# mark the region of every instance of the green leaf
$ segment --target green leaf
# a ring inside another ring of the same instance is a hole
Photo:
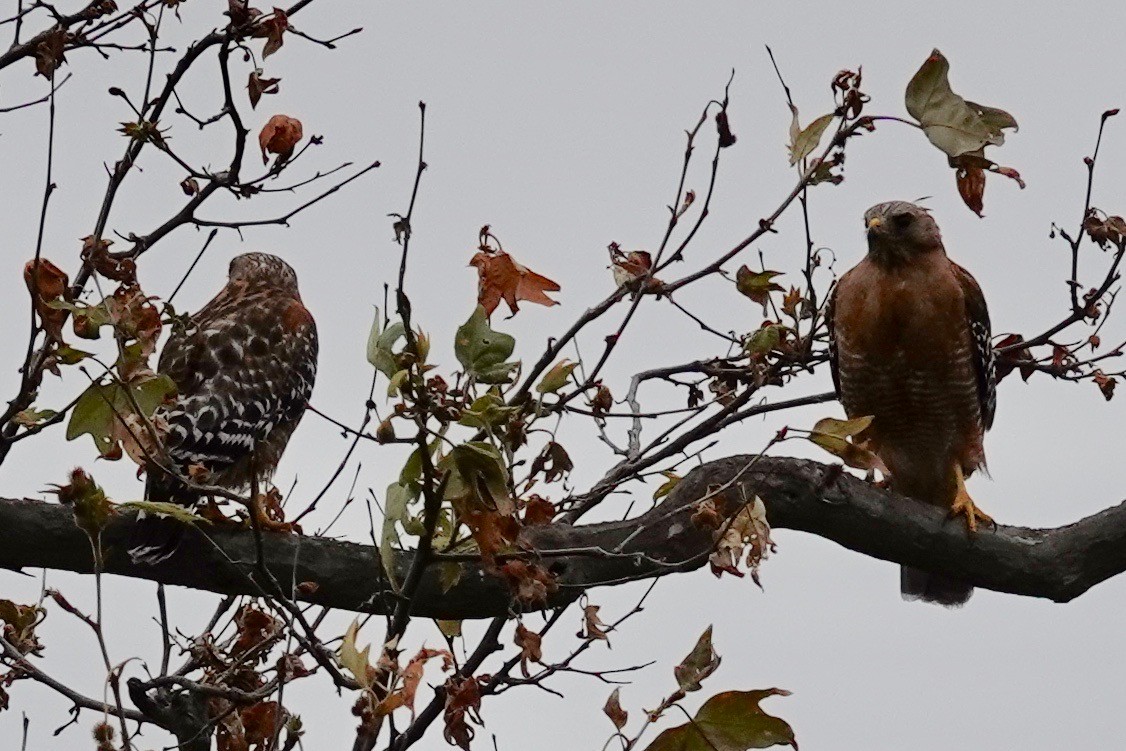
[[[117,442],[113,437],[116,418],[134,413],[132,401],[120,382],[102,384],[93,384],[80,396],[71,413],[66,432],[66,440],[72,440],[84,434],[90,434],[102,456],[111,452]],[[161,403],[168,397],[176,393],[176,386],[168,376],[159,374],[144,380],[133,381],[130,385],[133,397],[145,418],[150,418]]]
[[[674,472],[666,470],[659,473],[667,479],[653,494],[653,499],[656,500],[668,495],[676,486],[680,482],[682,478]]]
[[[848,466],[863,470],[879,469],[883,472],[887,471],[882,462],[876,454],[864,446],[847,439],[854,438],[871,424],[873,417],[865,416],[849,420],[841,420],[833,418],[823,418],[816,423],[809,436],[809,440],[840,459]]]
[[[409,377],[410,373],[407,369],[397,370],[391,378],[387,390],[388,397],[393,397],[397,395],[402,387]]]
[[[800,127],[797,108],[791,104],[792,120],[790,131],[790,142],[788,146],[790,157],[790,166],[793,166],[811,154],[818,146],[825,130],[834,118],[833,114],[824,115],[816,119],[803,130]]]
[[[793,730],[784,720],[765,713],[759,705],[762,700],[771,696],[787,696],[790,692],[772,687],[764,690],[723,692],[711,697],[700,709],[692,722],[665,730],[647,747],[645,751],[747,751],[781,745],[797,746]]]
[[[402,485],[398,483],[393,483],[388,486],[385,497],[383,522],[379,550],[381,562],[389,583],[394,592],[398,594],[400,587],[395,578],[395,548],[399,545],[399,541],[396,524],[405,520],[407,513],[407,508],[411,498],[411,493]]]
[[[508,381],[510,373],[519,365],[515,362],[506,362],[508,357],[512,355],[515,347],[515,339],[509,335],[492,330],[483,306],[477,306],[470,319],[457,330],[455,338],[455,355],[467,374],[473,376],[483,383],[504,383]]]
[[[785,326],[772,323],[761,327],[752,333],[746,340],[744,344],[744,351],[750,355],[765,355],[777,348],[781,340],[781,333]]]
[[[712,644],[712,627],[711,625],[702,633],[693,649],[683,661],[674,668],[674,674],[681,689],[687,693],[701,689],[701,681],[711,675],[718,667],[721,661],[720,657],[715,651]]]
[[[54,354],[55,358],[61,363],[67,365],[75,364],[92,355],[92,353],[76,349],[68,345],[61,345],[56,350]]]
[[[38,425],[45,421],[55,417],[58,413],[54,410],[49,409],[39,410],[33,408],[29,408],[19,412],[13,416],[12,421],[19,425],[27,427],[33,427]]]
[[[783,287],[772,281],[776,277],[780,276],[782,272],[767,270],[759,272],[753,272],[744,264],[736,272],[736,285],[739,292],[754,301],[761,304],[765,313],[771,292],[780,291],[785,291]]]
[[[462,635],[462,620],[447,620],[437,619],[435,622],[442,634],[448,638],[456,638]]]
[[[368,338],[367,349],[367,361],[387,377],[392,378],[400,370],[395,361],[394,347],[398,340],[405,337],[406,331],[401,321],[397,321],[391,324],[383,331],[381,315],[377,307],[373,324]]]
[[[350,672],[358,683],[365,688],[370,688],[373,684],[377,673],[370,664],[370,658],[371,644],[367,645],[361,650],[357,649],[357,641],[359,626],[358,621],[354,620],[345,633],[338,653],[338,657],[341,665]]]
[[[181,523],[188,524],[195,524],[201,522],[211,524],[210,520],[194,513],[187,507],[176,503],[151,501],[132,501],[119,504],[122,508],[130,508],[150,514],[171,518]]]
[[[518,408],[506,406],[501,396],[493,391],[490,391],[476,399],[462,414],[458,421],[460,425],[482,429],[495,429],[504,424],[517,412]]]
[[[485,442],[468,442],[454,447],[439,463],[439,469],[450,472],[445,493],[446,498],[463,502],[474,500],[488,509],[495,509],[502,514],[510,515],[516,511],[508,490],[508,473],[502,456],[492,444]]]
[[[540,383],[537,385],[536,390],[541,393],[554,393],[566,386],[572,373],[579,363],[572,363],[565,359],[552,367],[544,376]]]
[[[978,151],[986,145],[1003,145],[1005,129],[1018,127],[1014,118],[1005,111],[968,102],[951,89],[948,78],[949,62],[936,48],[916,73],[907,86],[905,100],[907,110],[919,123],[930,142],[951,158]]]

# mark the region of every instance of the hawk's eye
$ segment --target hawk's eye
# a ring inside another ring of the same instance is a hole
[[[900,213],[891,217],[892,224],[895,230],[902,231],[908,228],[913,223],[914,219],[913,215],[909,213]]]

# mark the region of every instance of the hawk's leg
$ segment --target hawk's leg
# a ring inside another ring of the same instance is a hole
[[[979,522],[995,526],[994,520],[975,505],[965,486],[964,475],[960,463],[955,462],[954,468],[957,484],[957,492],[949,513],[951,517],[964,515],[969,533],[976,533]]]
[[[291,534],[294,530],[294,525],[284,522],[283,518],[274,518],[282,513],[271,515],[266,507],[268,503],[276,509],[281,509],[278,500],[281,494],[274,496],[278,492],[273,490],[262,493],[260,487],[259,466],[256,454],[252,452],[250,459],[251,482],[250,491],[251,498],[249,508],[251,515],[251,526],[256,529]]]

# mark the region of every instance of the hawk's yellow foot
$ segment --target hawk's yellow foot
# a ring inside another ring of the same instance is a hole
[[[955,465],[955,471],[957,482],[957,493],[949,513],[950,517],[964,516],[969,533],[977,533],[979,522],[996,527],[996,522],[976,506],[969,494],[965,486],[963,471],[960,465]]]

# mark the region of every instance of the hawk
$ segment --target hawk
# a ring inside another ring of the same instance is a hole
[[[302,417],[314,385],[319,343],[314,318],[301,302],[295,270],[276,255],[248,252],[231,260],[227,285],[168,340],[159,359],[159,370],[175,382],[178,392],[174,401],[159,408],[155,420],[168,426],[163,443],[170,467],[147,467],[146,498],[192,506],[202,499],[182,478],[239,491],[271,478],[285,447]],[[185,527],[169,519],[143,519],[130,555],[134,562],[157,563],[173,554]],[[273,526],[253,499],[252,513],[265,527]]]
[[[985,469],[983,438],[994,420],[996,375],[989,316],[982,290],[970,273],[947,257],[937,225],[926,209],[904,201],[881,203],[865,212],[868,246],[867,257],[841,277],[830,296],[827,308],[831,368],[836,390],[849,418],[872,416],[873,420],[862,437],[890,471],[890,487],[906,496],[949,509],[951,514],[963,516],[970,532],[993,520],[974,505],[963,480],[977,469]],[[966,603],[973,589],[962,581],[903,566],[900,589],[905,599],[920,599],[952,606]]]

